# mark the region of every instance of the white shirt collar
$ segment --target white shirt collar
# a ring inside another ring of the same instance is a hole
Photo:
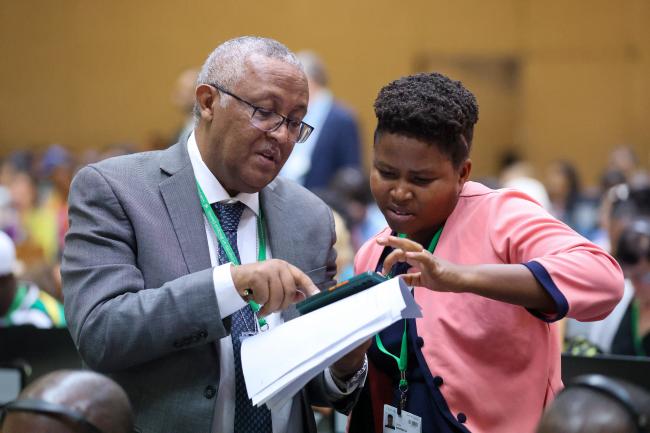
[[[223,201],[240,201],[255,213],[255,215],[259,215],[259,193],[240,193],[232,198],[209,169],[203,160],[197,145],[194,131],[187,140],[187,147],[190,160],[195,176],[207,199],[211,203]]]

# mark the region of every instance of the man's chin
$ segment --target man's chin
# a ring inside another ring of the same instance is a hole
[[[276,176],[260,178],[256,179],[252,179],[243,186],[241,192],[250,193],[255,193],[259,192],[263,189],[275,179]]]

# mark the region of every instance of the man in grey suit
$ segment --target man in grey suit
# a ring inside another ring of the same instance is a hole
[[[216,48],[206,61],[197,80],[195,113],[198,121],[192,134],[167,150],[118,157],[85,167],[73,180],[69,200],[70,229],[66,238],[62,270],[68,327],[86,364],[91,368],[109,374],[126,389],[134,408],[137,428],[143,432],[233,433],[258,432],[315,432],[310,404],[331,405],[345,413],[353,406],[366,373],[365,345],[356,349],[319,375],[288,404],[273,411],[252,407],[243,383],[240,358],[241,338],[262,328],[276,326],[295,316],[294,302],[317,291],[316,285],[331,283],[335,273],[334,228],[331,212],[324,203],[298,185],[276,177],[295,145],[305,140],[313,128],[303,122],[308,102],[307,80],[298,59],[283,45],[273,40],[246,36],[228,41]],[[263,305],[256,317],[254,311],[257,303]]]

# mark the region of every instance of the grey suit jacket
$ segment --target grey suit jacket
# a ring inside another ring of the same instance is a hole
[[[85,167],[73,179],[69,199],[70,228],[66,237],[62,269],[66,317],[69,329],[83,359],[90,368],[110,375],[127,391],[136,412],[136,426],[143,432],[210,433],[219,381],[219,352],[215,342],[229,333],[229,320],[221,320],[213,284],[211,265],[202,212],[197,194],[194,175],[184,141],[165,150],[118,157]],[[265,216],[272,257],[283,259],[306,271],[323,268],[319,274],[311,276],[316,284],[329,282],[335,273],[334,228],[331,212],[322,201],[298,185],[278,178],[261,191],[260,199]],[[344,412],[349,411],[357,397],[356,393],[342,400],[333,401],[324,390],[322,373],[295,397],[289,431],[294,432],[316,431],[310,404],[331,405]],[[289,310],[284,319],[292,318]]]

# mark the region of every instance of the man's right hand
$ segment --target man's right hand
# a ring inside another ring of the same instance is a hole
[[[231,274],[236,290],[246,299],[245,294],[246,290],[250,291],[250,297],[259,304],[263,305],[259,312],[259,316],[265,316],[274,312],[284,310],[292,304],[305,298],[298,291],[303,291],[306,298],[320,291],[308,276],[298,268],[285,261],[277,259],[272,259],[260,262],[245,264],[238,266],[230,266]]]

